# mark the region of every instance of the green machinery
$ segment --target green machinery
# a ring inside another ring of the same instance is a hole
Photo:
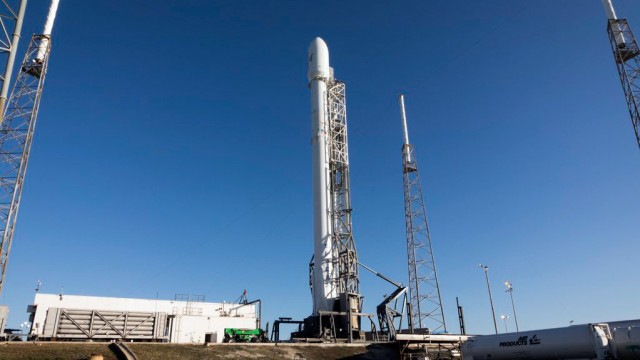
[[[224,336],[223,343],[242,342],[267,342],[267,337],[265,331],[259,328],[255,329],[224,328]]]

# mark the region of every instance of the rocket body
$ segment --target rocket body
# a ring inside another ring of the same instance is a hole
[[[331,203],[329,142],[327,86],[331,76],[328,48],[322,39],[316,38],[311,42],[308,52],[308,78],[311,91],[312,117],[312,164],[314,216],[314,270],[312,286],[313,300],[313,313],[317,315],[319,311],[333,310],[334,299],[338,297],[335,286],[333,282],[334,276],[332,245]]]

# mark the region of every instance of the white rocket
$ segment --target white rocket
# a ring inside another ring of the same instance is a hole
[[[51,34],[57,11],[59,3],[59,0],[52,0],[47,17],[43,31],[44,38],[42,40],[39,46],[36,58],[37,62],[42,62],[44,58],[47,49]]]
[[[332,281],[334,276],[332,249],[332,237],[330,183],[328,124],[327,94],[327,83],[331,80],[332,72],[329,63],[329,53],[326,43],[320,38],[315,38],[311,43],[308,50],[308,78],[311,91],[312,113],[312,164],[314,211],[314,270],[312,286],[313,298],[313,313],[317,315],[319,311],[328,311],[332,310],[334,299],[338,297],[335,285]]]

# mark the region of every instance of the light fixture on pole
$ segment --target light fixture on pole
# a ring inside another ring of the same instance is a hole
[[[500,317],[504,322],[505,329],[505,333],[508,333],[507,321],[509,318],[509,316],[507,315],[501,315]]]
[[[493,318],[495,333],[498,334],[498,330],[496,317],[493,302],[488,273],[488,266],[481,264],[479,264],[480,268],[485,272],[485,274],[487,285],[489,295],[492,314]]]
[[[504,283],[507,288],[506,293],[507,291],[510,295],[515,323],[516,327],[516,331],[519,332],[519,328],[518,325],[516,312],[514,303],[513,294],[513,289],[512,285],[509,281],[505,281],[505,283]]]

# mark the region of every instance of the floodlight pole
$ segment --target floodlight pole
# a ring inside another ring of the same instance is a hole
[[[480,268],[485,272],[485,274],[487,285],[490,301],[491,308],[493,319],[495,333],[498,334],[498,330],[496,316],[494,308],[492,296],[489,279],[488,274],[488,266],[481,264],[479,264]]]
[[[509,316],[507,315],[501,315],[501,318],[504,322],[505,329],[505,333],[508,333],[507,321],[509,318]]]
[[[518,325],[516,312],[514,303],[513,294],[513,289],[512,285],[509,281],[505,281],[505,285],[507,288],[506,293],[507,291],[510,295],[512,306],[515,323],[516,327],[516,331],[519,332],[519,328]]]

